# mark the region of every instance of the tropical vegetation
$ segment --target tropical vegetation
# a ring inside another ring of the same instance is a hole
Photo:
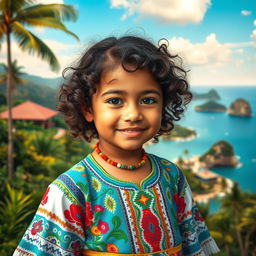
[[[62,4],[37,4],[32,0],[1,0],[0,5],[0,43],[2,44],[3,40],[6,39],[7,65],[7,74],[6,78],[7,82],[7,94],[6,92],[8,111],[8,175],[11,179],[13,175],[13,141],[14,133],[13,135],[12,108],[12,93],[15,81],[12,70],[12,56],[11,49],[12,39],[15,38],[20,48],[25,51],[31,54],[36,54],[44,60],[48,62],[53,71],[57,71],[60,67],[58,60],[52,51],[44,42],[28,29],[28,26],[32,27],[37,26],[46,27],[61,30],[77,39],[79,38],[64,25],[63,21],[68,20],[76,21],[77,13],[73,6]]]

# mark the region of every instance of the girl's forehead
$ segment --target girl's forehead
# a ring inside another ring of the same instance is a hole
[[[96,95],[102,95],[106,93],[106,91],[123,91],[124,94],[137,95],[144,93],[147,91],[154,91],[161,95],[162,95],[162,90],[159,84],[156,80],[152,75],[149,70],[145,69],[140,69],[133,72],[129,72],[125,70],[122,66],[116,68],[107,72],[102,76],[101,81],[97,86]]]
[[[101,80],[101,84],[105,84],[106,85],[110,84],[115,81],[120,81],[139,80],[148,80],[155,81],[155,79],[152,75],[148,69],[139,69],[135,71],[132,71],[130,72],[126,70],[120,65],[113,69],[106,71],[102,74]],[[131,67],[128,67],[128,70],[132,70],[135,68]]]

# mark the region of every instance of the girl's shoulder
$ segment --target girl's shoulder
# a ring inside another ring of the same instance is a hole
[[[66,196],[68,195],[72,197],[74,196],[76,200],[83,204],[85,199],[85,197],[88,192],[88,183],[86,167],[84,163],[82,159],[81,161],[77,163],[57,177],[50,185],[49,187],[55,188],[53,189],[67,195]]]
[[[76,183],[79,182],[85,182],[87,180],[86,177],[86,168],[82,159],[81,161],[77,163],[70,168],[59,176],[57,179],[64,179],[64,176],[67,179],[71,179],[72,181]]]
[[[148,153],[149,157],[154,160],[160,168],[163,173],[164,171],[164,174],[168,174],[174,177],[179,177],[183,174],[180,168],[175,163],[170,160],[164,158],[156,155],[154,154]]]

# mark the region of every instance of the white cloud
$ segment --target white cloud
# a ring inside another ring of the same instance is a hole
[[[192,68],[190,74],[191,78],[190,79],[190,85],[199,85],[206,86],[204,85],[221,86],[225,85],[230,86],[243,85],[254,86],[256,85],[255,74],[254,70],[249,69],[243,66],[242,61],[240,63],[238,62],[233,65],[212,69],[203,66],[197,67]]]
[[[200,23],[203,19],[206,12],[211,3],[210,0],[161,0],[157,1],[153,0],[140,0],[136,1],[132,0],[111,0],[111,8],[122,8],[126,9],[124,14],[121,19],[123,20],[137,13],[141,17],[150,17],[155,19],[158,21],[170,24],[179,24]]]
[[[174,37],[169,40],[169,49],[171,53],[178,53],[183,58],[184,62],[183,66],[191,70],[188,74],[190,84],[195,85],[212,85],[216,86],[227,85],[256,85],[255,74],[255,62],[247,60],[245,55],[238,56],[233,53],[244,54],[244,47],[248,47],[248,52],[251,51],[251,47],[253,46],[253,42],[227,43],[220,43],[214,33],[208,35],[204,41],[199,43],[192,43],[191,41],[181,37]]]
[[[255,28],[252,32],[251,36],[252,40],[256,42],[256,30]]]
[[[241,13],[242,15],[247,16],[251,15],[251,11],[247,10],[242,10]]]
[[[231,57],[231,49],[225,44],[220,43],[216,38],[216,35],[213,33],[207,36],[204,42],[200,43],[196,43],[194,44],[190,41],[181,37],[178,38],[174,37],[169,40],[170,44],[170,51],[178,54],[185,59],[185,62],[188,62],[189,65],[205,65],[218,66],[223,65],[230,61]]]
[[[239,59],[235,61],[235,65],[238,66],[240,66],[245,63],[245,60],[243,59]]]
[[[236,49],[235,52],[241,54],[245,53],[244,52],[244,49],[240,48],[238,49]]]
[[[54,53],[57,57],[61,67],[60,72],[56,73],[51,70],[48,63],[35,55],[31,55],[26,52],[21,51],[16,42],[12,42],[12,59],[17,59],[19,65],[24,67],[24,72],[42,77],[54,77],[61,76],[62,71],[67,65],[71,65],[74,60],[79,57],[75,54],[70,57],[70,52],[79,49],[81,45],[75,44],[65,44],[57,41],[49,40],[44,40],[45,43],[52,49]],[[6,63],[6,52],[0,51],[0,62]],[[6,44],[5,42],[1,45],[2,49],[6,49]]]

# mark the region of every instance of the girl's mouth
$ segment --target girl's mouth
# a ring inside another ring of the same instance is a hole
[[[118,129],[118,131],[122,133],[124,135],[128,137],[136,137],[141,135],[145,130],[146,129],[140,128],[127,128],[125,129]]]

